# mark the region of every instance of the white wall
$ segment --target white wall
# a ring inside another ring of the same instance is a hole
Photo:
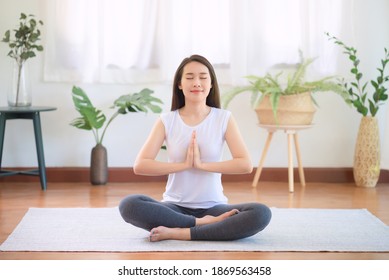
[[[42,81],[43,55],[39,54],[37,58],[31,60],[31,68],[33,95],[33,105],[58,107],[56,111],[41,114],[46,163],[47,167],[89,167],[90,151],[95,143],[91,132],[79,130],[69,125],[70,121],[78,116],[73,106],[71,95],[72,84],[60,83],[46,83]],[[300,133],[300,143],[304,167],[351,167],[353,163],[354,146],[360,118],[354,109],[349,108],[336,94],[319,93],[316,98],[320,106],[315,116],[314,127]],[[351,44],[358,48],[362,63],[361,68],[368,77],[376,76],[376,68],[383,55],[383,46],[389,47],[389,1],[385,0],[364,1],[357,0],[353,8],[356,16],[353,23],[354,28],[350,32]],[[153,114],[133,114],[118,117],[108,130],[104,143],[109,151],[109,167],[125,167],[132,166],[137,152],[146,138],[151,127],[158,116]],[[37,165],[32,123],[25,120],[14,120],[7,123],[2,166],[7,167]],[[121,95],[139,90],[145,86],[154,90],[157,96],[165,102],[164,110],[168,111],[170,107],[171,93],[171,85],[127,85],[77,84],[85,89],[96,106],[104,109],[109,117],[112,111],[109,107],[115,98]],[[266,137],[266,133],[257,127],[255,114],[250,108],[247,95],[233,101],[229,108],[233,113],[240,127],[255,166],[257,165]],[[21,12],[32,13],[39,17],[44,14],[43,0],[0,0],[0,36],[8,29],[13,27]],[[286,136],[282,133],[277,133],[274,138],[264,166],[271,167],[287,167],[287,149]],[[6,90],[9,84],[12,60],[6,56],[8,50],[6,44],[0,43],[0,106],[7,106]],[[381,130],[382,154],[382,168],[389,169],[389,102],[381,108],[378,116]],[[345,58],[340,64],[340,74],[348,75],[350,64]]]

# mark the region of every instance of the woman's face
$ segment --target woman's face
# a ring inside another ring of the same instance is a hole
[[[182,77],[179,85],[179,89],[183,91],[185,98],[185,102],[206,102],[206,99],[209,94],[211,87],[212,87],[211,78],[208,68],[204,65],[198,62],[193,61],[184,66]]]

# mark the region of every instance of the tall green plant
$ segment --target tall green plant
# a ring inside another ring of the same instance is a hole
[[[107,129],[112,122],[117,116],[126,114],[130,112],[146,112],[151,111],[155,113],[160,113],[163,109],[157,104],[164,104],[161,100],[152,96],[153,91],[149,89],[143,89],[138,93],[123,95],[116,99],[111,107],[117,109],[112,115],[105,126],[103,127],[107,119],[102,110],[95,108],[84,90],[79,87],[73,86],[72,91],[72,97],[76,110],[82,115],[74,120],[69,124],[79,129],[90,130],[93,132],[96,144],[102,144]],[[103,130],[100,136],[99,132],[101,128],[103,128]]]
[[[384,57],[381,61],[381,66],[377,69],[379,73],[376,79],[370,80],[370,84],[373,88],[373,92],[369,95],[367,88],[369,82],[363,82],[362,79],[363,75],[359,68],[360,61],[357,55],[357,50],[353,47],[348,46],[336,37],[332,36],[327,32],[326,34],[330,40],[344,49],[344,52],[352,63],[351,73],[353,74],[355,80],[352,82],[345,82],[343,78],[341,83],[349,95],[347,99],[347,102],[351,103],[357,110],[360,113],[364,116],[371,115],[373,118],[377,113],[380,105],[382,105],[388,98],[387,89],[384,84],[389,80],[389,75],[385,73],[385,69],[389,61],[389,51],[384,47]]]
[[[12,58],[16,61],[18,68],[18,74],[16,96],[16,104],[18,104],[19,95],[20,89],[20,81],[23,64],[29,59],[35,57],[36,55],[35,51],[43,51],[43,46],[37,43],[40,39],[41,35],[41,31],[39,29],[39,25],[43,25],[43,23],[40,19],[39,21],[35,20],[34,15],[28,15],[21,13],[19,20],[19,25],[17,29],[13,29],[13,33],[11,33],[11,30],[7,30],[4,35],[2,42],[7,43],[10,49],[8,56]]]

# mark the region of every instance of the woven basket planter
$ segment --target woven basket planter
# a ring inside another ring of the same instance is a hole
[[[306,93],[281,96],[279,102],[277,112],[277,120],[275,119],[272,108],[270,102],[270,98],[267,96],[264,97],[261,102],[255,110],[260,124],[269,125],[309,125],[312,123],[315,111],[316,111],[310,92],[306,92]]]
[[[379,179],[380,173],[380,139],[378,122],[375,117],[362,117],[359,128],[355,148],[353,172],[355,182],[358,187],[375,187]]]

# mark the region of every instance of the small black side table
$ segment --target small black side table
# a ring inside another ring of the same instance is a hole
[[[4,176],[19,175],[17,174],[26,175],[40,176],[41,186],[42,190],[45,191],[47,187],[46,172],[44,156],[43,143],[42,138],[40,116],[40,112],[51,111],[57,110],[55,107],[40,107],[33,106],[29,107],[0,107],[0,177]],[[37,170],[21,171],[2,170],[1,168],[4,139],[6,121],[13,119],[31,119],[33,122],[35,138],[37,152],[38,164],[39,168]]]

